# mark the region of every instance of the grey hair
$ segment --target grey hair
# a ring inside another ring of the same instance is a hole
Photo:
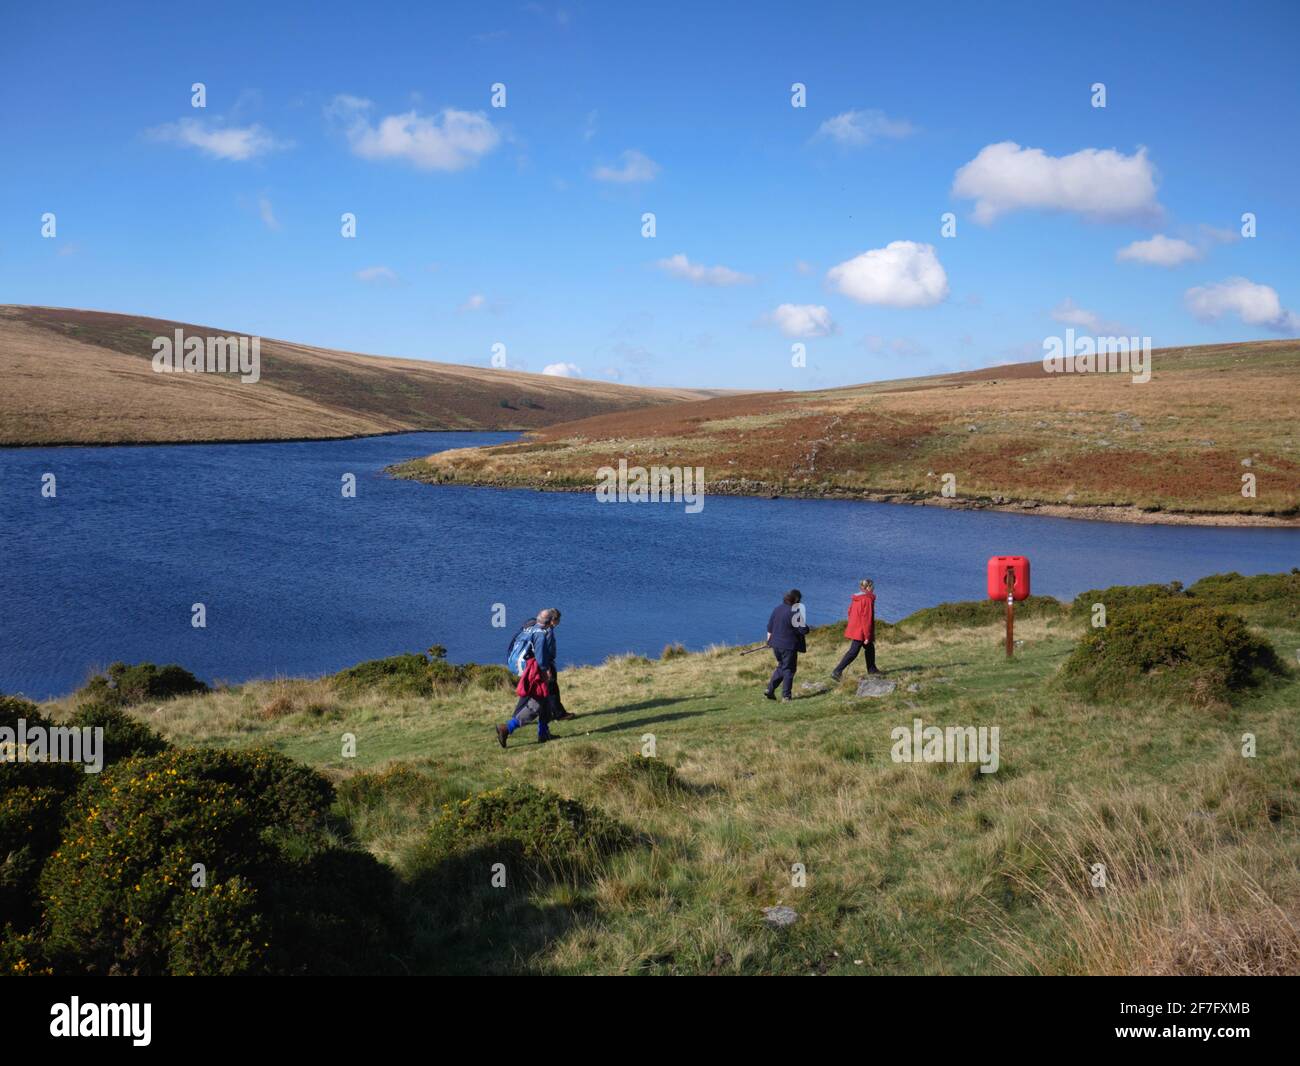
[[[538,612],[537,619],[539,623],[558,622],[561,617],[561,612],[556,608],[545,608]]]

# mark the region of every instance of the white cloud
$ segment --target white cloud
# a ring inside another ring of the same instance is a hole
[[[653,180],[661,169],[658,164],[640,151],[629,149],[621,153],[619,166],[598,165],[592,175],[598,180],[619,183],[647,182]]]
[[[471,312],[484,309],[487,305],[487,299],[482,293],[475,293],[470,295],[466,301],[458,309],[463,312]]]
[[[1143,147],[1129,157],[1115,150],[1088,148],[1063,157],[1051,157],[1040,149],[1026,148],[1010,141],[985,146],[974,159],[956,171],[952,192],[956,197],[976,200],[973,219],[985,225],[1004,214],[1025,209],[1069,211],[1097,220],[1148,218],[1158,215],[1161,209],[1156,199],[1156,175]]]
[[[362,158],[373,160],[402,160],[422,170],[458,171],[474,165],[500,144],[501,134],[483,113],[446,108],[433,115],[422,115],[414,110],[381,118],[377,124],[372,124],[366,116],[372,105],[369,100],[342,94],[335,97],[326,110],[327,115],[346,124],[346,135],[353,153]]]
[[[890,120],[882,111],[875,109],[846,111],[822,122],[816,136],[832,139],[843,146],[864,146],[879,138],[901,138],[911,135],[915,129],[908,120]]]
[[[396,272],[389,267],[380,265],[364,268],[356,272],[355,277],[359,280],[370,283],[395,283],[398,279]]]
[[[1051,315],[1053,319],[1065,325],[1081,327],[1092,333],[1102,335],[1122,335],[1131,332],[1121,324],[1106,320],[1097,312],[1080,307],[1072,298],[1067,297],[1051,311]]]
[[[804,276],[808,276],[814,273],[816,268],[810,263],[804,260],[797,260],[795,264],[795,269],[797,273]]]
[[[290,146],[285,142],[277,141],[266,129],[256,124],[243,127],[230,126],[222,127],[209,125],[191,117],[158,126],[146,132],[148,136],[158,141],[196,148],[211,157],[234,161],[245,161],[266,153]]]
[[[925,307],[942,302],[949,294],[947,277],[932,245],[906,241],[893,241],[884,248],[870,250],[830,269],[826,276],[827,282],[837,291],[860,303],[897,307]]]
[[[1134,241],[1118,251],[1116,257],[1117,261],[1129,261],[1167,267],[1175,267],[1184,263],[1200,259],[1202,255],[1201,250],[1189,242],[1179,238],[1171,238],[1158,234],[1149,239]]]
[[[835,331],[835,325],[831,318],[828,308],[820,305],[798,305],[786,303],[779,306],[766,317],[788,337],[817,337],[829,335]]]
[[[1300,332],[1300,315],[1283,307],[1277,292],[1270,286],[1254,282],[1242,277],[1233,277],[1221,282],[1187,289],[1184,299],[1189,311],[1200,320],[1208,322],[1216,321],[1226,315],[1235,314],[1245,325],[1260,326],[1279,332]]]
[[[276,231],[280,229],[281,225],[275,216],[271,202],[266,196],[260,196],[258,200],[258,208],[261,219],[268,229]]]
[[[685,254],[679,253],[669,258],[659,260],[656,265],[670,275],[688,280],[694,283],[716,286],[731,286],[751,283],[755,279],[750,275],[738,272],[724,266],[707,267],[700,264],[691,263]]]
[[[563,377],[580,377],[582,372],[578,366],[572,363],[563,362],[546,365],[542,372],[545,375]]]

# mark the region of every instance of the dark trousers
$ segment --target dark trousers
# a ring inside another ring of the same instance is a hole
[[[848,649],[834,670],[834,675],[838,676],[857,658],[859,651],[865,647],[865,656],[868,673],[878,673],[876,664],[874,641],[863,642],[856,640],[852,640]]]
[[[772,648],[778,665],[772,674],[767,687],[767,693],[773,693],[778,684],[782,685],[783,695],[787,698],[791,698],[793,681],[797,668],[798,651],[792,649],[788,650]]]
[[[560,700],[558,682],[557,678],[551,677],[548,684],[549,695],[542,700],[525,696],[519,697],[512,718],[521,726],[537,720],[539,737],[549,734],[548,725],[566,713]]]

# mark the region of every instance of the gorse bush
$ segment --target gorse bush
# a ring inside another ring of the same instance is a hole
[[[430,828],[424,858],[426,862],[452,858],[472,852],[498,852],[504,857],[510,854],[523,861],[524,869],[516,872],[532,876],[579,871],[602,857],[634,843],[632,832],[602,812],[543,788],[517,783],[479,793],[456,804],[448,804]]]
[[[362,690],[373,687],[396,696],[429,696],[440,690],[453,690],[470,685],[486,690],[505,689],[514,685],[514,678],[505,667],[487,664],[453,664],[446,661],[446,647],[434,644],[426,654],[410,653],[365,662],[336,673],[333,678],[346,690]]]
[[[1074,598],[1071,604],[1071,613],[1081,617],[1090,616],[1095,604],[1103,604],[1108,615],[1123,607],[1144,605],[1157,599],[1185,596],[1181,582],[1174,581],[1167,584],[1151,584],[1131,586],[1112,586],[1107,588],[1087,590]]]
[[[1288,573],[1254,575],[1247,577],[1234,572],[1206,577],[1193,584],[1188,590],[1189,595],[1204,602],[1221,605],[1227,604],[1244,607],[1251,618],[1261,624],[1293,627],[1300,623],[1300,569],[1294,569]]]
[[[940,628],[983,626],[1001,622],[1005,617],[1005,600],[977,600],[946,603],[914,612],[895,624],[892,628],[906,630],[926,630]],[[1053,597],[1031,596],[1015,604],[1016,619],[1051,618],[1062,616],[1068,608]],[[877,630],[884,628],[885,624],[877,621]]]
[[[38,921],[41,909],[38,885],[42,867],[57,848],[71,797],[93,780],[79,763],[9,759],[0,763],[0,925],[9,925],[9,936],[30,929]],[[161,737],[114,706],[100,704],[79,709],[63,727],[104,729],[101,753],[105,767],[136,755],[157,753],[168,746]],[[0,726],[17,731],[19,721],[24,720],[28,729],[59,727],[30,702],[16,697],[0,696]]]
[[[1245,621],[1234,613],[1183,598],[1165,597],[1143,605],[1121,608],[1108,618],[1108,626],[1090,631],[1076,646],[1062,668],[1061,678],[1068,688],[1091,700],[1153,692],[1203,706],[1223,703],[1283,668],[1271,644],[1251,633]]]
[[[170,748],[168,742],[146,725],[116,706],[108,703],[94,703],[81,706],[73,714],[66,724],[76,728],[103,728],[103,754],[105,766],[130,758],[156,755]]]
[[[1241,608],[1251,619],[1262,624],[1294,626],[1300,623],[1300,569],[1286,573],[1245,576],[1235,572],[1209,576],[1186,588],[1179,582],[1133,586],[1117,586],[1080,593],[1072,602],[1072,613],[1081,617],[1089,615],[1095,603],[1104,603],[1108,613],[1118,608],[1146,604],[1160,598],[1177,598],[1215,607]]]
[[[317,973],[374,972],[382,969],[392,933],[391,876],[372,856],[336,847],[328,818],[334,792],[328,781],[307,767],[272,752],[187,749],[132,760],[113,766],[79,792],[70,805],[63,836],[40,876],[45,956],[57,972],[150,974]]]
[[[208,687],[187,670],[175,664],[160,666],[147,662],[131,665],[121,662],[114,662],[105,673],[92,677],[78,694],[78,703],[125,707],[151,700],[164,700],[187,695],[200,694],[209,691]]]

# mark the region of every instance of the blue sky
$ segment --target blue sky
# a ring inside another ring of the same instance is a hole
[[[1064,331],[1147,335],[1159,346],[1300,335],[1298,4],[1270,4],[719,4],[603,5],[562,4],[36,5],[8,10],[0,50],[0,301],[141,313],[332,347],[485,365],[499,342],[512,366],[635,383],[805,389],[1041,357],[1043,339]],[[357,237],[340,236],[342,213],[356,214]],[[192,83],[205,83],[207,108],[191,107]],[[795,342],[807,345],[807,367],[790,366]],[[806,85],[806,108],[791,107],[792,84]],[[43,213],[56,214],[56,237],[41,237]],[[1240,236],[1244,212],[1256,215],[1256,237]],[[491,107],[491,86],[506,85],[506,107]],[[656,236],[642,237],[642,213],[655,213]],[[941,236],[943,213],[956,216],[956,237]],[[1095,82],[1105,83],[1106,108],[1092,107]]]

